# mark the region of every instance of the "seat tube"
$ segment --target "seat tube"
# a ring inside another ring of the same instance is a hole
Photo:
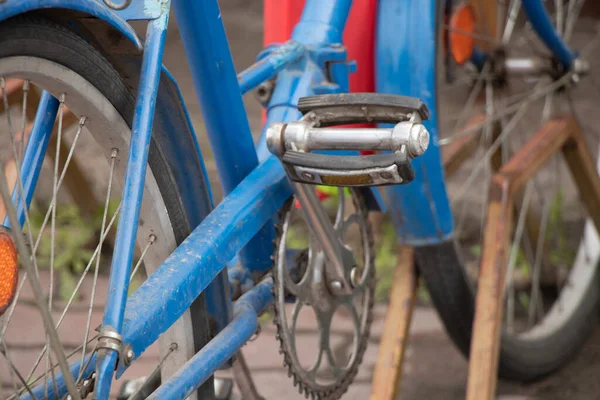
[[[149,23],[146,38],[138,96],[136,102],[125,181],[123,189],[122,200],[109,281],[109,292],[99,337],[96,376],[97,381],[93,399],[108,400],[112,379],[119,354],[116,350],[122,341],[120,333],[122,327],[132,265],[133,255],[146,174],[148,154],[151,138],[153,120],[162,64],[162,58],[168,21],[168,12]]]
[[[292,35],[292,39],[304,44],[317,44],[342,43],[342,36],[352,3],[352,0],[336,0],[332,1],[312,0],[306,0],[305,7],[299,22],[294,29]]]

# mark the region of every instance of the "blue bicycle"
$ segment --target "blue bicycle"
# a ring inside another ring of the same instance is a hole
[[[469,170],[493,172],[493,160],[506,161],[512,151],[503,139],[515,128],[514,116],[526,113],[515,104],[567,94],[588,73],[584,51],[575,53],[565,45],[575,28],[583,1],[556,2],[551,20],[541,0],[522,0],[529,22],[522,28],[536,33],[550,52],[513,58],[511,40],[522,2],[471,1],[471,9],[457,13],[451,2],[379,0],[377,16],[377,93],[348,94],[348,77],[354,68],[341,41],[352,0],[309,0],[289,42],[265,49],[255,64],[236,76],[217,0],[0,0],[0,111],[6,124],[2,145],[0,261],[0,355],[1,393],[8,398],[109,398],[117,380],[153,345],[160,350],[155,369],[128,394],[128,399],[216,398],[212,376],[219,367],[234,364],[239,349],[258,331],[258,315],[272,304],[285,366],[302,393],[320,399],[339,399],[353,382],[368,341],[375,282],[374,239],[367,213],[389,210],[400,241],[416,247],[416,260],[452,339],[467,353],[473,317],[472,259],[459,257],[459,251],[477,251],[473,238],[464,239],[461,204],[453,215],[443,168],[459,171],[457,159],[441,155],[444,146],[476,137],[484,152],[483,168],[471,163]],[[520,271],[526,278],[507,280],[507,308],[515,312],[515,297],[528,311],[525,326],[517,311],[507,319],[500,360],[502,375],[518,379],[536,379],[563,365],[587,336],[599,302],[595,232],[591,224],[576,257],[568,250],[581,243],[554,226],[567,219],[560,210],[565,200],[545,201],[541,221],[525,234],[521,217],[515,225],[515,255],[508,266],[510,277]],[[200,149],[176,82],[161,63],[171,5],[175,12],[225,197],[215,208]],[[303,307],[312,309],[318,323],[319,341],[313,362],[304,363],[295,342],[296,321]],[[258,146],[254,144],[241,96],[260,86],[267,111],[267,122]],[[348,316],[354,337],[347,355],[334,354],[330,344],[331,322],[340,309]],[[548,77],[552,82],[515,95],[502,90],[517,72],[528,78]],[[453,91],[462,82],[470,89],[464,113],[457,119],[443,87],[449,83]],[[539,301],[546,293],[539,270],[553,264],[563,266],[550,304]],[[142,42],[128,21],[147,20],[146,40]],[[339,187],[323,203],[315,191],[315,185]],[[472,193],[476,177],[467,176],[458,194]],[[518,214],[524,217],[534,188],[525,191]],[[540,262],[547,238],[559,251]],[[438,136],[446,112],[456,128]],[[376,122],[378,128],[347,128],[340,125]],[[359,156],[361,150],[380,151],[376,155]],[[377,186],[387,186],[384,199]],[[494,21],[494,32],[483,29]],[[484,93],[485,104],[475,102]],[[553,114],[547,105],[544,118]],[[531,297],[518,296],[531,289]]]

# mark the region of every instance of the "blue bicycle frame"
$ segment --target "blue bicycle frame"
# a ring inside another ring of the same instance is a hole
[[[267,109],[267,123],[298,120],[301,115],[296,106],[300,97],[348,91],[348,75],[354,68],[342,45],[342,35],[352,0],[307,0],[302,17],[289,42],[266,49],[256,64],[236,76],[217,0],[172,0],[215,160],[226,197],[129,299],[127,293],[155,108],[161,79],[173,80],[161,64],[171,2],[162,0],[135,0],[123,11],[112,11],[99,0],[10,0],[0,6],[0,20],[19,14],[43,8],[61,8],[85,13],[103,20],[144,52],[125,183],[101,336],[133,351],[135,360],[189,308],[194,300],[206,289],[208,307],[217,322],[218,335],[151,396],[157,399],[184,398],[197,388],[238,351],[258,327],[257,315],[272,301],[270,277],[259,282],[232,305],[229,293],[227,264],[238,255],[243,268],[231,272],[251,280],[252,272],[266,272],[270,266],[273,217],[292,192],[279,161],[268,153],[263,138],[255,149],[241,96],[266,80],[277,77],[277,83]],[[401,241],[413,245],[437,243],[451,239],[453,227],[438,146],[435,95],[436,64],[437,0],[379,0],[377,42],[377,88],[379,92],[421,97],[431,111],[432,118],[426,122],[434,143],[425,154],[413,162],[417,177],[410,185],[389,187],[387,207],[392,214]],[[45,92],[35,120],[32,137],[25,153],[22,173],[26,186],[25,199],[30,202],[58,105],[56,100]],[[96,371],[96,399],[108,399],[111,381],[128,367],[116,351],[105,348],[84,360],[86,376]],[[575,57],[553,30],[541,0],[523,0],[523,6],[534,28],[559,61],[568,69]],[[126,20],[148,20],[149,24],[144,45]],[[50,397],[66,395],[66,385],[59,373],[55,384],[49,383]],[[384,207],[376,190],[369,195],[371,208]],[[80,362],[71,365],[72,374],[77,375]],[[32,391],[43,396],[44,384]]]

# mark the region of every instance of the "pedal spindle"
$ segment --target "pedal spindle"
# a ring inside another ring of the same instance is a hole
[[[273,123],[267,131],[267,145],[270,151],[280,158],[290,178],[296,182],[334,186],[373,186],[408,183],[414,179],[414,173],[409,160],[424,153],[429,143],[429,133],[421,122],[428,117],[428,110],[420,100],[408,97],[376,94],[339,94],[307,97],[299,100],[299,108],[304,114],[302,120],[286,124],[280,123]],[[393,128],[345,128],[332,126],[360,123],[396,123]],[[311,153],[315,151],[384,151],[388,153],[367,156],[353,155],[337,155],[330,153]]]

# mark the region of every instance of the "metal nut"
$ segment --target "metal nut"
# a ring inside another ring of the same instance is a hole
[[[429,144],[430,138],[429,133],[423,125],[419,124],[414,124],[411,129],[410,132],[408,144],[408,149],[409,153],[412,157],[416,157],[422,155],[427,149]]]
[[[380,178],[386,180],[392,179],[393,177],[391,173],[386,171],[380,173]]]
[[[300,175],[302,175],[302,178],[308,181],[312,181],[314,180],[314,176],[310,173],[306,172],[304,172]]]
[[[135,356],[135,354],[131,347],[128,345],[126,345],[124,351],[124,363],[127,365],[129,365],[133,360]]]
[[[342,293],[343,286],[341,282],[339,281],[335,281],[335,280],[329,283],[332,291],[337,295]]]
[[[264,106],[267,106],[272,96],[273,91],[274,87],[274,82],[270,80],[262,83],[256,88],[256,97],[260,104]]]

